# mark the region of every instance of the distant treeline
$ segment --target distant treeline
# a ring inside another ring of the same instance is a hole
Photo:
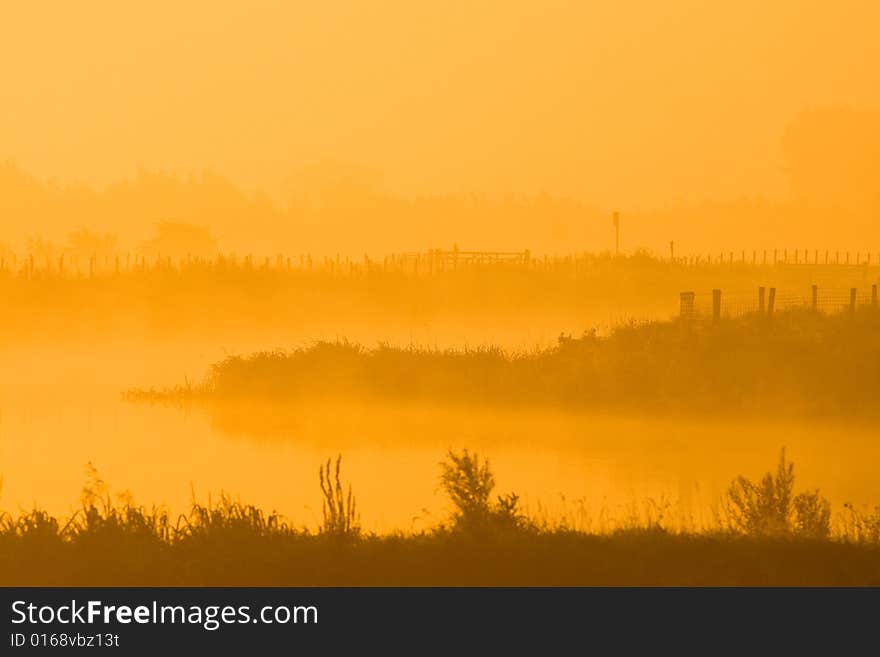
[[[382,345],[372,349],[343,341],[317,343],[308,347],[233,356],[213,365],[204,381],[197,385],[127,393],[129,398],[139,400],[183,399],[288,401],[319,396],[358,396],[425,401],[448,401],[473,404],[552,405],[574,409],[605,409],[622,408],[654,411],[736,413],[872,416],[880,411],[880,358],[880,312],[868,306],[853,314],[828,315],[807,310],[780,311],[771,320],[754,314],[709,325],[670,321],[621,324],[605,337],[590,331],[578,337],[560,336],[554,347],[512,354],[496,347],[450,350]]]
[[[93,250],[130,252],[154,238],[157,224],[168,221],[206,228],[216,240],[215,250],[273,256],[278,252],[310,252],[323,255],[340,253],[350,256],[448,247],[457,242],[462,248],[513,250],[531,249],[534,253],[563,253],[574,249],[613,250],[616,244],[611,212],[621,211],[621,249],[629,253],[645,247],[665,256],[673,239],[680,255],[748,249],[796,248],[856,250],[864,245],[876,245],[876,206],[860,201],[852,208],[842,208],[838,199],[806,197],[789,202],[744,198],[679,203],[654,210],[634,210],[633,199],[622,198],[615,208],[598,208],[588,200],[545,194],[496,197],[470,193],[438,194],[408,197],[388,192],[371,175],[332,167],[286,191],[272,195],[242,188],[229,179],[211,172],[182,176],[141,169],[133,177],[100,188],[74,183],[45,182],[9,162],[0,164],[0,253],[31,251],[40,258],[83,246],[83,234],[100,236],[100,240],[87,240]],[[194,246],[181,243],[170,248],[184,254]],[[199,240],[205,252],[212,248],[208,241]]]

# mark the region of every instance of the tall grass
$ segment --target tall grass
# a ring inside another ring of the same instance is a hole
[[[342,458],[340,454],[335,461],[335,467],[331,470],[331,458],[319,468],[319,481],[323,498],[322,503],[322,523],[320,529],[320,533],[339,538],[356,538],[360,533],[360,527],[356,507],[356,503],[350,483],[346,494],[340,475]]]
[[[809,295],[810,284],[819,282],[821,289],[859,287],[864,295],[877,268],[819,267],[753,266],[747,263],[689,264],[640,253],[617,257],[604,253],[579,253],[545,259],[534,256],[529,265],[478,265],[453,271],[431,271],[379,257],[355,261],[315,258],[312,267],[297,254],[288,259],[223,256],[211,259],[168,260],[107,257],[93,276],[89,274],[89,259],[76,263],[68,261],[60,272],[57,260],[36,259],[37,270],[28,274],[28,258],[0,265],[0,293],[7,315],[16,321],[0,322],[0,341],[93,339],[102,334],[180,336],[230,335],[230,331],[304,330],[313,336],[317,327],[351,327],[364,323],[387,334],[394,326],[407,331],[415,325],[450,323],[462,327],[491,326],[494,334],[506,326],[541,326],[542,333],[556,328],[607,323],[628,317],[666,318],[678,311],[679,293],[685,289],[704,293],[723,287],[726,299],[745,291],[751,299],[760,284]]]
[[[129,392],[130,399],[292,400],[320,396],[365,396],[407,400],[448,401],[483,404],[553,405],[569,408],[635,408],[642,410],[730,413],[753,412],[770,416],[785,413],[873,416],[880,412],[880,359],[880,312],[868,308],[853,315],[828,315],[805,311],[780,312],[771,321],[757,315],[725,320],[716,325],[686,326],[678,321],[631,323],[618,326],[607,337],[590,330],[579,337],[562,336],[552,348],[510,353],[496,347],[456,349],[400,348],[382,344],[371,349],[347,341],[319,342],[310,347],[260,352],[247,356],[233,356],[213,365],[202,383],[194,387]]]
[[[518,507],[516,494],[491,497],[496,483],[488,461],[477,453],[450,451],[441,465],[440,484],[451,499],[450,521],[422,533],[379,535],[359,531],[351,489],[341,484],[341,458],[321,465],[318,481],[327,502],[319,532],[292,527],[283,517],[222,495],[218,503],[193,503],[189,513],[173,518],[167,510],[137,506],[127,495],[114,496],[90,466],[78,511],[64,520],[39,510],[0,517],[0,585],[39,585],[310,585],[407,584],[436,585],[564,585],[568,584],[705,585],[880,585],[880,513],[844,509],[841,529],[832,532],[822,505],[813,513],[799,507],[793,491],[793,466],[782,458],[775,472],[756,482],[740,477],[732,483],[726,501],[736,509],[738,521],[700,532],[674,530],[665,525],[662,511],[628,519],[604,534],[575,531],[562,524],[551,525],[526,516]],[[814,520],[829,531],[812,531]]]

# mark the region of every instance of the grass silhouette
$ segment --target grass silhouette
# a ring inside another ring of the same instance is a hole
[[[161,338],[199,338],[250,333],[277,335],[282,331],[303,336],[344,326],[348,335],[409,333],[416,322],[437,325],[436,335],[442,335],[444,325],[466,329],[467,336],[491,326],[492,334],[522,335],[523,326],[547,336],[557,327],[578,327],[612,323],[625,318],[667,318],[678,312],[680,291],[695,290],[705,299],[713,288],[724,289],[724,303],[756,302],[758,286],[775,286],[781,294],[788,292],[808,299],[811,283],[819,284],[822,298],[832,290],[845,293],[853,286],[863,295],[869,293],[868,280],[876,280],[877,267],[817,267],[721,262],[717,253],[711,264],[668,260],[643,252],[619,256],[598,252],[533,259],[529,265],[487,264],[442,271],[393,262],[394,258],[344,260],[299,254],[258,256],[226,254],[209,259],[194,256],[170,259],[129,254],[67,258],[62,265],[55,259],[21,257],[15,262],[0,255],[0,293],[6,313],[16,321],[0,322],[0,343],[20,344],[51,339],[64,343],[107,335]]]
[[[94,469],[89,467],[79,510],[64,522],[38,509],[0,520],[0,584],[7,585],[555,585],[880,585],[880,512],[861,514],[847,506],[843,523],[837,532],[804,533],[793,491],[793,468],[783,458],[776,473],[763,478],[774,487],[771,507],[785,497],[785,524],[775,524],[770,532],[764,524],[726,523],[704,532],[669,531],[657,517],[627,523],[607,533],[585,533],[528,519],[517,511],[515,494],[491,499],[495,481],[487,460],[474,453],[450,451],[442,464],[440,482],[454,504],[450,522],[417,534],[364,534],[356,525],[351,490],[343,494],[340,457],[321,466],[319,481],[328,500],[319,532],[292,527],[279,515],[222,495],[217,503],[200,504],[194,500],[190,512],[173,519],[166,510],[137,506],[124,495],[114,500]],[[768,511],[761,494],[746,499],[738,508],[760,514]],[[729,497],[735,499],[737,487],[762,486],[739,478],[732,485]],[[790,509],[797,522],[787,523]]]
[[[618,326],[606,337],[591,331],[578,338],[562,336],[552,348],[510,354],[497,347],[448,350],[380,345],[372,349],[345,341],[321,342],[305,348],[259,352],[248,356],[233,356],[213,365],[203,383],[156,390],[132,390],[125,395],[132,400],[253,400],[288,401],[317,397],[355,397],[490,404],[545,405],[576,409],[610,409],[667,410],[729,414],[748,412],[760,415],[793,414],[842,416],[877,416],[880,400],[874,392],[880,387],[880,312],[868,308],[855,313],[834,315],[798,310],[777,313],[771,321],[755,314],[714,324],[689,326],[678,321],[633,323]]]

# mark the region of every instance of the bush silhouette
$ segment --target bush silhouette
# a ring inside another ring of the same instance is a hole
[[[830,503],[816,490],[794,495],[794,464],[786,461],[785,449],[783,447],[775,474],[768,472],[756,483],[742,476],[733,480],[728,489],[724,505],[729,523],[734,530],[753,536],[781,536],[795,534],[809,538],[826,538],[830,532]]]
[[[495,480],[490,468],[489,460],[465,449],[460,453],[449,450],[445,461],[441,463],[441,486],[449,496],[455,508],[453,516],[454,529],[465,532],[483,532],[495,529],[515,529],[524,527],[525,520],[518,510],[519,497],[514,493],[498,496],[494,505],[491,501],[491,493],[495,486]]]

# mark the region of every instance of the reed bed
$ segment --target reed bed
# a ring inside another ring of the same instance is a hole
[[[875,393],[880,386],[880,313],[869,307],[850,313],[829,315],[804,309],[776,313],[772,319],[754,314],[710,324],[693,324],[679,320],[619,324],[608,336],[591,331],[576,337],[562,335],[553,347],[513,353],[494,346],[458,349],[442,349],[381,345],[371,348],[342,340],[286,350],[264,351],[245,356],[231,356],[213,365],[200,383],[165,388],[127,391],[126,398],[135,401],[208,401],[253,400],[281,402],[320,397],[356,397],[477,404],[556,406],[571,409],[636,409],[644,411],[726,414],[752,413],[767,417],[790,414],[852,418],[875,417],[880,409],[880,400]]]

